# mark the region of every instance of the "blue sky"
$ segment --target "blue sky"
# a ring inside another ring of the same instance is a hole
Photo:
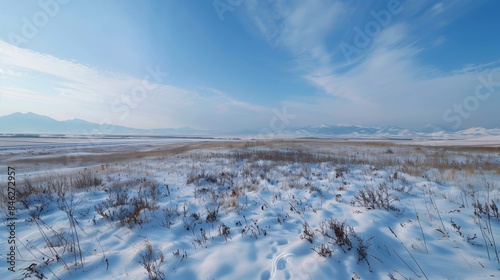
[[[403,0],[375,1],[283,0],[269,1],[240,0],[192,1],[111,1],[41,0],[37,1],[3,1],[0,13],[0,115],[29,111],[61,120],[77,118],[104,124],[116,124],[139,128],[191,127],[201,129],[233,130],[246,129],[278,129],[289,126],[332,124],[393,125],[418,129],[430,123],[460,129],[476,126],[500,127],[497,114],[500,103],[500,37],[499,1],[429,1]]]

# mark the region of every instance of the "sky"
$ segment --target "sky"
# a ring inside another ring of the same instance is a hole
[[[488,128],[500,127],[498,112],[500,105],[500,19],[500,1],[491,0],[477,1],[384,0],[378,1],[344,0],[280,0],[266,1],[246,0],[184,1],[178,0],[152,1],[87,1],[65,0],[15,1],[1,0],[0,21],[0,115],[31,112],[62,120],[77,118],[101,124],[114,124],[137,128],[173,128],[184,127],[225,131],[261,129],[276,130],[292,127],[328,124],[350,124],[372,126],[393,125],[408,128],[421,128],[429,124],[458,129],[481,126]]]

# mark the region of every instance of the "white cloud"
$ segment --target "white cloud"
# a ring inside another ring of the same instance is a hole
[[[204,129],[238,129],[242,126],[265,126],[272,109],[243,102],[229,97],[223,93],[214,89],[189,90],[166,84],[165,74],[160,75],[161,80],[155,81],[153,72],[164,71],[161,67],[153,66],[144,69],[144,79],[113,73],[106,73],[92,67],[13,46],[0,40],[0,49],[3,50],[0,65],[3,73],[11,73],[9,82],[0,84],[0,95],[2,99],[0,106],[0,114],[6,114],[18,111],[31,111],[53,117],[61,120],[75,118],[79,118],[94,122],[103,122],[134,127],[152,128],[188,126]],[[21,78],[12,73],[25,73]],[[14,50],[8,53],[4,50]]]
[[[323,0],[317,0],[303,1],[299,0],[291,1],[286,1],[280,0],[267,3],[255,0],[247,3],[248,11],[250,16],[267,40],[269,40],[272,44],[285,47],[289,49],[297,56],[305,56],[317,63],[325,64],[330,62],[330,55],[324,45],[326,37],[335,29],[344,9],[341,2],[336,2],[330,5],[331,1]]]
[[[402,1],[403,11],[370,40],[370,44],[363,49],[359,59],[352,63],[345,63],[345,59],[338,59],[338,43],[352,37],[352,27],[364,28],[366,16],[358,16],[349,1],[313,0],[309,1],[293,0],[260,1],[248,0],[246,6],[252,21],[268,42],[279,49],[286,49],[293,57],[298,79],[303,79],[318,89],[307,101],[285,100],[276,107],[286,106],[288,112],[296,116],[288,125],[300,125],[334,123],[418,125],[440,122],[444,111],[473,93],[478,83],[478,76],[492,68],[498,73],[498,62],[480,65],[465,65],[459,69],[444,73],[435,66],[422,63],[420,59],[424,47],[442,44],[445,40],[438,30],[461,12],[466,4],[459,1],[434,4],[429,1]],[[0,86],[0,114],[30,110],[63,119],[76,117],[96,122],[107,120],[120,125],[149,128],[190,126],[195,128],[226,129],[269,127],[273,117],[272,108],[256,105],[232,98],[230,94],[208,87],[182,88],[167,84],[166,80],[148,83],[152,89],[138,97],[134,95],[133,88],[143,86],[142,76],[138,78],[116,73],[107,73],[86,65],[15,47],[0,40],[2,55],[0,62],[1,75],[5,78]],[[473,116],[490,116],[496,113],[487,106],[483,106]],[[422,42],[415,25],[434,36],[426,42]],[[367,7],[364,11],[368,15],[371,7]]]
[[[328,96],[314,95],[310,103],[284,102],[301,117],[296,121],[302,122],[306,120],[316,124],[337,122],[375,124],[423,125],[430,122],[443,123],[443,112],[455,103],[462,101],[464,97],[473,94],[478,82],[478,75],[489,69],[492,69],[492,65],[475,66],[465,66],[461,69],[447,73],[443,73],[432,65],[424,65],[418,59],[422,51],[414,22],[421,23],[431,29],[439,29],[445,13],[450,18],[456,17],[463,5],[456,2],[450,3],[445,10],[442,2],[429,7],[429,2],[421,3],[403,2],[403,13],[391,21],[390,24],[373,37],[370,44],[363,49],[363,56],[356,61],[347,63],[341,60],[332,60],[333,55],[336,50],[335,44],[326,44],[328,37],[339,35],[335,29],[344,26],[354,26],[363,27],[363,24],[349,22],[357,18],[350,18],[345,16],[350,9],[347,2],[331,1],[308,1],[294,2],[281,9],[282,2],[278,1],[274,6],[261,6],[257,8],[256,2],[249,6],[249,13],[263,34],[274,43],[287,48],[295,56],[296,62],[302,65],[298,73]],[[479,117],[494,113],[485,109],[474,114]],[[433,43],[440,44],[444,42],[443,36]],[[337,44],[346,38],[341,36]]]
[[[442,2],[438,2],[440,3],[435,4],[431,9],[434,15],[436,15],[442,12],[443,12],[444,8],[444,3]]]

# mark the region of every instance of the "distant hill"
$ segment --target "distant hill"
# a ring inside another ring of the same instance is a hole
[[[455,131],[456,130],[447,129],[434,125],[428,125],[420,129],[410,129],[393,126],[372,127],[353,125],[322,125],[320,126],[308,126],[297,128],[284,129],[281,133],[287,135],[301,135],[313,137],[317,137],[356,138],[389,139],[457,139],[492,136],[500,135],[500,129],[489,129],[478,127]]]
[[[340,124],[332,125],[289,127],[279,131],[264,130],[268,133],[264,135],[257,130],[226,131],[200,130],[187,127],[183,128],[138,129],[114,125],[107,126],[109,132],[104,134],[168,136],[199,136],[222,135],[243,135],[267,138],[276,137],[294,137],[356,138],[389,139],[416,139],[420,138],[433,139],[447,139],[483,137],[500,135],[500,129],[470,128],[458,131],[448,130],[435,125],[427,125],[420,130],[408,129],[395,126],[372,127],[356,125]],[[21,134],[25,133],[46,134],[103,134],[100,129],[100,125],[79,119],[75,119],[63,121],[58,121],[49,117],[32,113],[15,113],[0,117],[0,133],[8,133]]]
[[[29,112],[30,113],[15,113],[4,116],[0,116],[0,133],[36,133],[59,134],[103,134],[99,124],[93,123],[79,119],[75,119],[63,121],[58,121],[49,117]],[[138,129],[114,125],[107,125],[105,129],[109,129],[109,134],[155,135],[204,135],[214,133],[211,131],[196,130],[191,128],[186,128],[146,129]]]

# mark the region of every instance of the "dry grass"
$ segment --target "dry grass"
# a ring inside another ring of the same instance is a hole
[[[220,174],[201,174],[203,162],[208,162],[218,158],[223,165],[241,161],[248,162],[238,175],[248,177],[257,170],[261,170],[260,179],[272,180],[266,172],[280,162],[310,164],[330,164],[334,166],[367,165],[374,169],[382,169],[389,167],[407,174],[418,177],[424,176],[436,182],[457,181],[463,178],[474,178],[481,173],[500,174],[500,161],[498,155],[500,147],[435,147],[400,145],[390,142],[364,141],[306,140],[271,140],[267,141],[205,141],[159,146],[149,151],[134,151],[127,147],[120,147],[106,154],[102,147],[97,149],[90,147],[80,158],[79,166],[89,166],[99,162],[99,167],[65,175],[69,177],[77,189],[92,185],[100,185],[103,178],[111,179],[117,174],[132,181],[131,174],[146,174],[151,168],[142,162],[154,165],[167,159],[190,158],[200,163],[192,167],[193,173],[191,178],[187,178],[188,184],[203,179],[210,181],[212,177],[222,180]],[[47,192],[43,183],[48,177],[41,175],[37,177],[19,177],[17,181],[22,182],[19,191],[21,199],[28,194]],[[39,158],[13,159],[9,162],[3,162],[7,165],[23,164],[53,167],[67,160],[65,156],[54,154]],[[254,189],[259,181],[249,177],[243,189]],[[133,185],[137,182],[126,182],[121,180],[112,186]],[[225,202],[228,206],[235,205],[237,195]],[[305,168],[298,178],[310,176]],[[293,183],[293,175],[290,179],[291,187],[304,187]],[[175,166],[181,170],[183,166]]]
[[[238,159],[282,161],[319,162],[332,161],[338,164],[370,164],[376,166],[389,166],[402,165],[407,160],[422,159],[417,163],[425,168],[431,167],[440,169],[453,168],[460,169],[466,166],[462,163],[456,164],[449,159],[456,155],[461,155],[475,157],[482,154],[484,159],[472,161],[468,171],[480,164],[482,169],[495,172],[500,175],[500,167],[498,163],[486,157],[500,153],[500,147],[455,146],[451,147],[432,147],[401,145],[385,141],[354,141],[314,140],[279,140],[257,141],[211,141],[189,142],[185,144],[166,144],[149,151],[131,151],[129,147],[120,147],[111,152],[102,147],[90,147],[80,149],[85,153],[78,157],[78,166],[87,166],[98,162],[104,170],[114,163],[136,161],[147,158],[159,158],[179,155],[202,150],[215,152],[214,157],[222,149],[231,149],[236,152],[231,157]],[[59,164],[72,165],[71,159],[65,155],[55,154],[50,154],[43,157],[21,158],[9,157],[2,159],[1,164],[12,166],[20,166],[24,165],[39,166],[45,170],[61,165]],[[334,150],[336,153],[311,153],[311,151],[319,151],[323,149]],[[273,153],[268,153],[264,149],[272,149]],[[363,154],[356,155],[357,151],[364,151]],[[376,155],[375,159],[369,157]]]
[[[495,150],[490,148],[464,147],[453,149],[438,147],[402,146],[387,142],[342,142],[322,140],[280,140],[276,141],[204,142],[165,146],[153,151],[142,152],[118,151],[112,154],[82,157],[84,165],[103,160],[97,168],[67,173],[62,177],[40,176],[32,178],[19,177],[21,202],[26,201],[26,208],[37,206],[38,201],[30,200],[30,196],[40,194],[64,198],[66,193],[60,182],[77,191],[94,185],[109,193],[107,199],[97,204],[95,210],[104,219],[132,227],[146,223],[155,213],[163,215],[162,225],[169,228],[179,220],[184,221],[186,231],[192,231],[197,247],[208,242],[205,233],[194,235],[195,223],[205,222],[218,232],[226,241],[231,238],[231,229],[218,219],[232,211],[239,213],[247,209],[247,193],[261,191],[266,180],[277,187],[271,189],[272,195],[268,202],[261,198],[257,202],[263,211],[276,201],[286,199],[295,202],[293,192],[303,189],[322,199],[322,193],[333,190],[344,191],[350,187],[348,172],[358,170],[360,164],[366,177],[372,176],[374,172],[385,174],[386,182],[375,186],[368,186],[355,192],[352,204],[370,209],[398,210],[396,203],[400,196],[410,195],[412,178],[406,175],[420,177],[424,176],[445,182],[464,180],[456,185],[463,186],[465,201],[476,188],[467,180],[482,176],[486,173],[500,174],[500,163]],[[323,221],[316,231],[305,222],[301,237],[317,246],[312,248],[322,257],[332,256],[334,243],[342,250],[356,248],[359,260],[368,262],[370,239],[365,241],[355,234],[351,226],[333,219]],[[169,187],[152,180],[145,179],[151,176],[146,170],[153,170],[151,174],[166,172],[179,175],[178,185],[193,184],[194,196],[203,208],[188,212],[184,203],[184,212],[173,202]],[[162,253],[146,243],[140,260],[150,279],[163,279],[160,266],[164,266]],[[478,222],[489,223],[490,216],[498,220],[498,198],[488,197],[471,200],[471,205],[476,208]],[[245,219],[233,232],[241,232],[256,239],[267,234],[268,229],[255,220]],[[158,202],[159,196],[167,193],[170,200],[168,207]],[[320,177],[325,181],[326,189],[310,183]],[[24,160],[42,165],[47,159],[36,159]],[[298,203],[292,203],[290,210],[299,214]],[[448,199],[459,201],[462,197],[462,193]],[[323,200],[319,206],[310,205],[313,210],[322,208]],[[281,224],[284,218],[278,215],[276,220]],[[73,236],[78,237],[76,227],[73,226]],[[321,243],[322,238],[329,238],[329,243]],[[342,200],[341,194],[336,194],[335,199]],[[160,164],[169,161],[166,169]],[[49,163],[59,157],[48,158]],[[68,215],[70,223],[75,218]],[[213,171],[213,166],[222,167]],[[178,159],[192,159],[187,161]]]

